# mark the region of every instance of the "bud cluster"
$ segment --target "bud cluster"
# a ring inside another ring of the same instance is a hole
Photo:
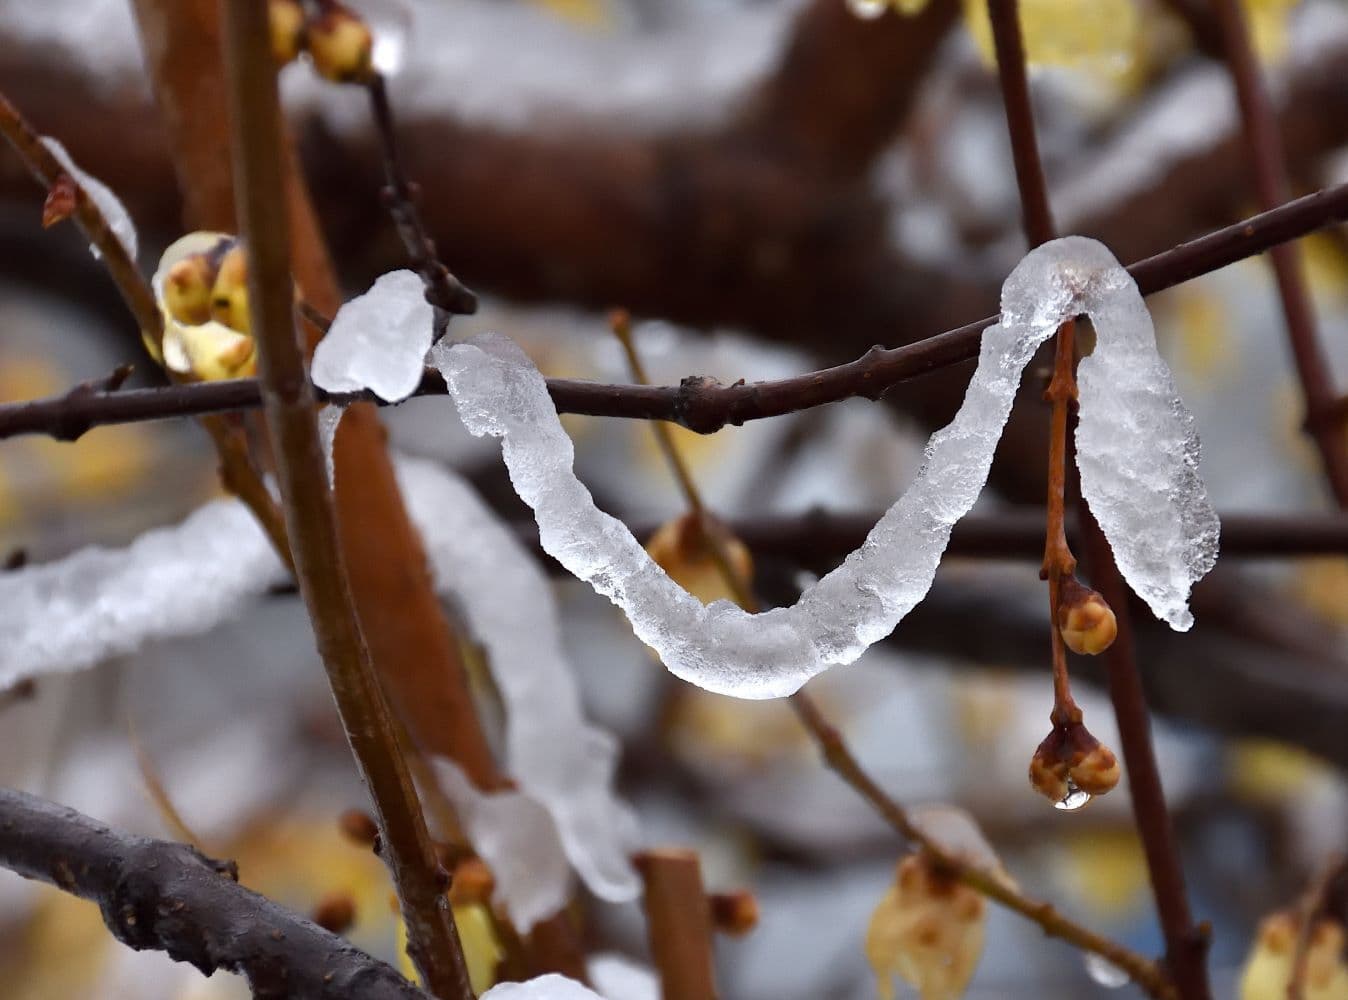
[[[1080,721],[1071,721],[1056,726],[1037,748],[1030,763],[1029,776],[1034,788],[1062,809],[1076,809],[1084,805],[1094,796],[1106,794],[1116,786],[1120,777],[1120,766],[1113,751],[1098,741]]]
[[[338,82],[368,82],[373,76],[373,35],[359,15],[343,4],[327,0],[319,3],[317,14],[307,15],[301,0],[269,0],[269,16],[272,52],[278,66],[287,64],[307,50],[315,70],[325,78]]]

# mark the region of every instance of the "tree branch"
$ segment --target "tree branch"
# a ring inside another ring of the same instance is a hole
[[[622,418],[667,420],[700,433],[714,433],[724,427],[795,412],[853,397],[879,399],[899,383],[977,357],[982,331],[997,321],[991,317],[894,349],[875,348],[847,364],[777,380],[727,385],[692,375],[676,387],[608,384],[569,379],[548,379],[548,387],[559,412]],[[168,388],[85,393],[74,399],[64,395],[20,403],[0,404],[0,438],[39,432],[72,441],[93,426],[256,408],[262,403],[255,380],[231,380]],[[1144,295],[1154,294],[1348,218],[1347,184],[1319,191],[1139,261],[1128,267]],[[318,390],[315,398],[347,405],[356,402],[380,403],[372,393],[331,394]],[[428,372],[415,395],[443,394],[446,390],[440,377]]]
[[[282,164],[279,101],[275,66],[269,44],[268,12],[265,0],[237,0],[225,5],[226,77],[229,89],[238,214],[248,254],[249,315],[257,343],[265,407],[274,448],[295,569],[346,735],[372,798],[408,935],[408,952],[431,992],[440,998],[473,998],[466,963],[444,892],[448,879],[437,861],[390,714],[359,628],[342,560],[303,353],[294,324]]]
[[[14,790],[0,788],[0,866],[97,903],[109,929],[121,942],[137,950],[160,950],[208,975],[220,968],[245,975],[259,1000],[289,1000],[295,996],[323,1000],[431,1000],[391,967],[266,898],[238,884],[234,863],[214,861],[186,845],[140,837],[114,830],[72,809]]]

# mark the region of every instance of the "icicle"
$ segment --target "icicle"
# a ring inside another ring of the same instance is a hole
[[[59,162],[72,179],[81,187],[98,208],[112,232],[122,244],[131,260],[135,262],[138,252],[138,234],[129,214],[120,200],[107,185],[78,167],[61,142],[51,137],[43,137],[42,142]],[[95,258],[101,257],[101,252],[91,244],[90,250]]]
[[[515,343],[493,334],[432,348],[431,360],[445,378],[465,426],[474,434],[501,437],[504,460],[518,494],[535,511],[543,549],[625,611],[635,631],[678,677],[715,692],[749,699],[787,696],[830,665],[854,662],[868,646],[887,635],[927,593],[954,523],[970,509],[981,491],[1025,365],[1063,320],[1085,313],[1096,322],[1097,348],[1082,376],[1082,486],[1118,553],[1121,572],[1157,614],[1181,630],[1191,624],[1186,605],[1189,586],[1211,567],[1216,552],[1217,522],[1196,472],[1197,444],[1189,418],[1156,351],[1150,317],[1133,280],[1101,243],[1071,236],[1031,251],[1003,286],[1003,318],[983,336],[977,370],[952,424],[931,436],[920,475],[843,564],[805,591],[794,606],[751,615],[725,600],[705,607],[660,571],[622,523],[600,511],[573,472],[573,446],[561,427],[541,375]]]
[[[637,844],[636,819],[612,792],[618,747],[611,735],[585,722],[571,668],[566,661],[551,588],[536,563],[468,485],[448,471],[429,462],[403,458],[397,464],[398,477],[410,515],[420,527],[437,589],[456,602],[466,625],[488,653],[492,674],[503,699],[507,724],[507,769],[521,790],[545,806],[559,831],[566,855],[592,892],[609,901],[629,900],[639,895],[639,880],[628,859]]]
[[[433,761],[436,776],[453,805],[473,846],[494,874],[497,893],[515,926],[525,934],[538,922],[557,913],[566,905],[571,889],[571,874],[553,822],[544,807],[522,792],[508,791],[488,794],[479,791],[455,764],[438,758]]]

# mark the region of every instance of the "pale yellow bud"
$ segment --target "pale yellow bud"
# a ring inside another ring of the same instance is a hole
[[[1280,912],[1267,917],[1261,924],[1241,975],[1239,1000],[1285,1000],[1293,973],[1297,940],[1301,924],[1300,918],[1292,913]],[[1305,961],[1302,996],[1306,1000],[1340,1000],[1348,995],[1348,964],[1343,955],[1345,939],[1344,926],[1330,918],[1321,918],[1312,929]]]
[[[164,303],[171,316],[179,322],[196,325],[206,322],[210,318],[211,290],[215,276],[215,269],[207,254],[197,253],[180,260],[170,267],[165,277],[163,289]]]
[[[373,38],[369,28],[353,11],[335,4],[309,23],[307,35],[309,50],[315,69],[325,78],[338,82],[368,82],[373,76]]]
[[[269,0],[269,21],[271,46],[274,60],[278,66],[287,64],[296,58],[304,45],[305,13],[299,0]]]
[[[975,970],[983,946],[987,904],[981,895],[937,869],[927,856],[919,853],[906,858],[898,865],[895,881],[873,913],[864,942],[867,958],[877,978],[880,995],[887,1000],[893,996],[892,976],[897,975],[918,991],[922,1000],[955,1000],[963,994]]]
[[[1032,786],[1061,809],[1074,810],[1086,805],[1094,796],[1105,794],[1117,786],[1121,771],[1114,751],[1099,742],[1080,721],[1055,726],[1037,748],[1030,763],[1029,775]]]
[[[242,246],[235,245],[223,256],[211,293],[210,310],[211,318],[227,327],[244,334],[250,333],[247,284],[247,256]]]
[[[1058,611],[1059,631],[1067,647],[1075,653],[1083,655],[1095,655],[1109,648],[1117,637],[1117,620],[1111,608],[1100,594],[1083,586],[1074,579],[1068,579],[1065,583]]]
[[[1103,795],[1116,787],[1121,775],[1121,770],[1116,756],[1112,750],[1102,744],[1098,744],[1068,769],[1068,778],[1081,790],[1092,796]]]

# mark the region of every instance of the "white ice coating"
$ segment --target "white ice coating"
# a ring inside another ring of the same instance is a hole
[[[88,547],[60,560],[0,575],[0,690],[28,677],[87,668],[108,657],[132,652],[148,641],[205,632],[240,613],[271,586],[287,579],[284,569],[250,512],[238,501],[222,500],[205,504],[179,525],[151,530],[123,549]]]
[[[465,482],[434,463],[405,458],[398,463],[398,477],[412,520],[423,527],[423,537],[437,590],[451,596],[469,630],[484,648],[506,711],[506,768],[521,790],[543,805],[554,820],[566,854],[589,889],[601,898],[614,902],[634,899],[641,884],[628,858],[639,844],[635,816],[612,792],[619,747],[611,734],[586,722],[574,676],[565,654],[552,590],[535,560]]]
[[[931,437],[919,476],[844,563],[805,591],[795,605],[751,615],[727,600],[704,606],[665,575],[621,522],[599,510],[573,470],[574,450],[559,421],[542,376],[516,343],[494,333],[432,348],[430,360],[442,372],[465,426],[474,434],[501,437],[503,456],[515,489],[536,515],[543,549],[625,612],[637,636],[652,647],[676,676],[716,693],[755,699],[787,696],[829,666],[854,662],[866,648],[887,635],[928,592],[954,523],[972,508],[984,485],[1025,365],[1065,319],[1088,314],[1097,330],[1097,347],[1082,369],[1080,444],[1082,488],[1116,553],[1120,571],[1156,614],[1180,630],[1192,625],[1187,600],[1191,584],[1211,568],[1217,552],[1218,523],[1197,473],[1198,447],[1191,420],[1156,349],[1151,319],[1134,281],[1102,244],[1082,237],[1066,237],[1037,248],[1023,259],[1003,285],[1001,321],[984,333],[976,372],[954,421]]]
[[[132,261],[136,259],[138,251],[138,234],[129,214],[120,200],[104,183],[81,169],[58,140],[50,137],[43,137],[42,142],[59,162],[70,176],[85,192],[100,211],[112,232],[122,244]],[[92,244],[89,249],[95,258],[101,257],[101,252]]]
[[[571,871],[552,819],[542,805],[526,794],[515,791],[485,793],[477,789],[458,766],[439,757],[433,761],[437,780],[452,804],[475,850],[493,872],[496,896],[505,907],[512,922],[524,934],[537,923],[559,912],[567,903],[571,893]]]
[[[388,402],[402,401],[416,389],[422,373],[421,361],[431,344],[433,329],[433,309],[425,298],[421,277],[409,270],[398,270],[381,275],[367,292],[348,301],[338,311],[331,326],[314,352],[311,375],[316,384],[331,392],[354,392],[369,389]],[[415,365],[405,363],[409,356],[415,359]]]
[[[481,1000],[606,1000],[589,988],[569,978],[554,973],[517,983],[502,983],[495,986],[482,995]],[[607,1000],[627,1000],[629,999],[615,996]]]

